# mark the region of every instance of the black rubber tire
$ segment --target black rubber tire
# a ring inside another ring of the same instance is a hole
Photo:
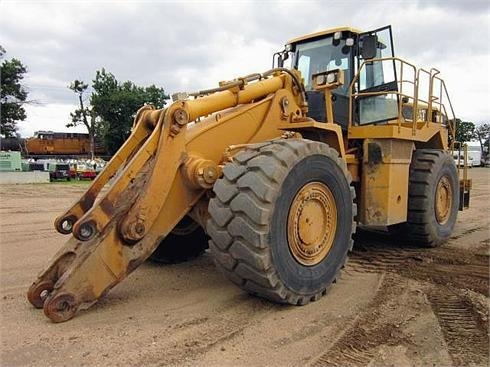
[[[431,149],[419,149],[414,152],[410,166],[408,196],[408,205],[407,222],[401,226],[401,233],[406,242],[412,245],[427,247],[435,247],[446,241],[451,235],[456,221],[459,203],[459,184],[458,173],[454,162],[451,156],[443,151]],[[438,184],[443,177],[447,177],[449,183],[453,194],[449,216],[446,222],[442,224],[437,221],[435,208],[436,198],[436,191]]]
[[[215,197],[211,199],[208,208],[210,216],[207,225],[207,231],[210,237],[210,252],[218,268],[233,282],[250,293],[276,302],[300,305],[316,300],[326,293],[328,286],[335,280],[346,261],[348,252],[353,246],[352,236],[356,227],[354,217],[357,211],[354,188],[350,186],[351,178],[344,161],[339,158],[337,151],[322,143],[299,139],[287,139],[251,145],[235,156],[233,162],[224,166],[222,178],[214,184]],[[322,182],[331,190],[337,209],[337,225],[334,242],[326,257],[316,265],[306,267],[295,260],[289,248],[287,236],[287,224],[289,208],[300,188],[311,182]]]
[[[163,239],[159,245],[149,258],[152,262],[168,264],[172,264],[184,262],[195,258],[203,254],[208,247],[208,242],[209,238],[206,234],[203,228],[188,216],[185,216],[169,234]]]

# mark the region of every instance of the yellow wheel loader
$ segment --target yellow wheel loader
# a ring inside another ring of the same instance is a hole
[[[293,39],[273,57],[273,69],[222,83],[216,88],[189,94],[177,93],[170,107],[160,110],[145,105],[137,113],[131,135],[80,199],[54,222],[57,231],[68,236],[68,240],[28,290],[28,300],[55,323],[71,319],[81,306],[89,307],[148,258],[162,262],[179,262],[198,256],[208,247],[216,265],[226,277],[247,292],[276,302],[303,305],[324,295],[346,261],[356,226],[394,228],[409,241],[419,246],[436,246],[449,238],[455,224],[458,207],[468,206],[470,186],[468,178],[460,179],[450,151],[454,143],[454,116],[444,83],[436,69],[424,70],[396,57],[393,50],[390,26],[365,33],[349,27],[333,29]]]

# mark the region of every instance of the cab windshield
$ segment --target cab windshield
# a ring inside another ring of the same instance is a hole
[[[345,40],[335,40],[332,36],[320,39],[297,44],[293,63],[295,68],[299,70],[303,76],[306,90],[313,90],[312,85],[312,75],[321,72],[337,69],[341,69],[346,71],[346,78],[349,74],[346,70],[351,70],[350,63],[350,53],[351,47],[345,45]],[[339,93],[346,94],[348,86],[348,82],[336,90]]]

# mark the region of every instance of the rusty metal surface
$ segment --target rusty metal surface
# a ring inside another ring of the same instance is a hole
[[[407,219],[409,168],[414,147],[413,143],[409,141],[389,139],[364,139],[364,155],[362,163],[360,206],[360,222],[365,225],[385,226],[403,222]]]
[[[43,307],[46,315],[54,322],[61,322],[72,318],[80,307],[89,307],[151,255],[161,239],[165,237],[189,211],[202,224],[206,217],[207,196],[203,195],[219,176],[226,149],[234,142],[251,143],[279,137],[284,133],[278,126],[285,121],[284,98],[287,98],[290,115],[286,116],[286,121],[291,121],[304,104],[301,95],[293,91],[291,77],[285,73],[278,73],[236,90],[225,90],[190,101],[178,101],[164,110],[154,110],[150,107],[144,107],[137,114],[131,136],[78,202],[55,221],[55,229],[71,236],[28,290],[28,300],[37,308]],[[102,195],[100,190],[113,178],[112,183]]]

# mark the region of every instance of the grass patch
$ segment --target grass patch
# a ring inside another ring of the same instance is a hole
[[[63,180],[55,180],[50,182],[50,184],[61,185],[76,185],[87,186],[89,185],[94,181],[90,180],[77,180],[73,179],[69,181]]]

